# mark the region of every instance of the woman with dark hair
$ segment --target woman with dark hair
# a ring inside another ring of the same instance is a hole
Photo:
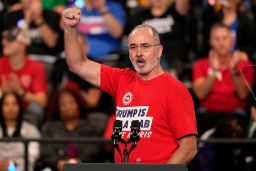
[[[50,103],[49,102],[48,110],[46,118],[48,120],[50,119],[57,120],[61,119],[60,113],[61,115],[60,103],[60,98],[64,97],[63,96],[63,94],[69,94],[73,97],[76,102],[78,106],[77,106],[79,110],[79,116],[83,117],[81,118],[86,118],[87,109],[87,105],[84,99],[77,90],[73,89],[65,88],[66,89],[62,89],[56,92],[56,94],[54,94],[52,99]]]
[[[0,138],[40,138],[40,133],[37,128],[33,125],[23,120],[23,110],[20,97],[14,93],[5,93],[0,100]],[[11,160],[16,163],[19,171],[24,171],[24,147],[23,143],[17,142],[1,142],[0,145],[0,162],[7,163]],[[34,163],[37,158],[39,154],[39,143],[34,142],[29,145],[29,170],[33,170]]]
[[[48,114],[52,119],[46,122],[43,126],[42,131],[43,137],[54,139],[65,138],[77,138],[94,137],[99,136],[95,130],[91,123],[84,119],[86,116],[86,106],[83,99],[79,93],[75,90],[67,89],[63,89],[58,91],[52,100]],[[56,144],[42,144],[41,155],[41,159],[39,165],[40,169],[48,166],[52,169],[62,171],[64,163],[73,162],[99,162],[98,156],[100,147],[98,145],[94,145],[82,143],[77,143],[70,141],[68,143]]]

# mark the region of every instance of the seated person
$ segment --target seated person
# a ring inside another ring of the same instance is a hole
[[[33,125],[23,120],[23,109],[20,97],[14,93],[4,93],[0,101],[0,138],[29,138],[31,139],[36,138],[40,138],[40,133],[38,129]],[[0,142],[0,165],[15,162],[16,166],[19,171],[26,171],[24,167],[24,144],[21,142]],[[33,167],[36,160],[39,155],[39,144],[35,142],[30,142],[28,152],[29,166],[29,171],[33,171]]]
[[[217,144],[199,143],[198,148],[199,152],[197,157],[200,168],[201,171],[243,171],[247,170],[248,166],[246,162],[247,154],[247,146],[250,144]],[[240,139],[246,138],[246,132],[247,134],[246,126],[246,122],[244,118],[240,116],[230,115],[223,119],[213,128],[207,131],[200,137],[204,140],[210,140],[215,138]]]
[[[95,137],[99,136],[95,130],[91,123],[86,120],[86,106],[85,102],[81,96],[77,91],[70,89],[63,89],[58,91],[51,101],[48,112],[48,116],[52,116],[52,120],[47,121],[43,126],[42,131],[43,137],[48,138],[54,139],[63,138],[78,138]],[[70,141],[68,143],[48,144],[42,144],[41,153],[41,160],[42,166],[47,166],[54,170],[62,171],[64,163],[73,162],[100,162],[98,157],[100,148],[100,146],[94,144],[77,143]]]
[[[256,27],[256,23],[255,18],[250,10],[246,8],[243,3],[246,1],[240,0],[219,0],[215,2],[215,6],[208,5],[202,12],[202,36],[203,42],[208,41],[210,34],[210,29],[214,23],[219,22],[229,26],[231,28],[233,37],[235,38],[235,42],[233,45],[233,49],[238,49],[244,51],[252,58],[255,52],[256,46],[256,34],[254,34]],[[201,48],[203,51],[202,53],[204,54],[208,52],[210,48],[208,43],[203,43]]]
[[[59,25],[60,21],[60,17],[59,14],[53,11],[42,9],[42,5],[40,0],[21,0],[22,9],[6,13],[4,23],[5,30],[15,26],[18,26],[29,31],[32,42],[28,49],[28,54],[37,54],[42,55],[43,54],[51,55],[55,55],[62,51],[63,49],[62,43],[58,43],[61,39],[60,30],[61,30]]]
[[[47,98],[46,94],[47,90],[45,74],[44,68],[39,62],[29,59],[26,53],[26,48],[30,43],[30,39],[26,30],[21,29],[17,27],[14,27],[4,32],[2,41],[3,47],[3,52],[4,56],[0,58],[0,93],[10,92],[14,92],[18,94],[22,98],[25,108],[25,112],[30,114],[25,116],[26,118],[30,120],[36,124],[42,120],[44,114],[43,110],[47,103]]]
[[[83,35],[87,37],[88,43],[89,45],[88,56],[97,61],[104,61],[108,60],[107,55],[113,54],[120,50],[121,46],[121,36],[122,38],[125,22],[125,12],[121,5],[117,2],[109,0],[83,0],[86,2],[84,7],[80,10],[82,11],[81,21],[78,27],[78,29]]]
[[[149,0],[150,4],[149,8],[142,10],[138,10],[136,17],[132,17],[131,20],[128,24],[132,22],[131,29],[136,26],[140,24],[147,24],[155,28],[160,34],[161,42],[164,47],[161,62],[166,69],[176,71],[180,79],[183,74],[183,70],[185,67],[185,62],[188,62],[188,53],[193,49],[195,53],[196,38],[195,36],[196,28],[196,23],[194,19],[194,15],[190,9],[191,0]],[[194,30],[193,34],[190,33]],[[193,45],[194,47],[190,46]]]
[[[193,90],[196,96],[200,102],[200,111],[205,113],[208,112],[220,112],[235,113],[245,115],[246,113],[247,101],[249,94],[249,89],[246,84],[245,77],[251,87],[254,81],[254,72],[253,67],[246,67],[253,64],[249,60],[247,54],[241,51],[232,51],[234,43],[234,39],[232,35],[231,29],[227,26],[223,24],[217,24],[212,27],[210,37],[210,44],[212,48],[207,58],[199,59],[195,64],[193,70]],[[208,117],[207,114],[203,116]],[[200,121],[197,123],[200,124]]]

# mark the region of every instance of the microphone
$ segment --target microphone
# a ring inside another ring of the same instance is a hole
[[[123,163],[123,158],[118,144],[119,140],[121,143],[125,143],[125,141],[121,138],[122,126],[122,121],[120,120],[115,120],[113,127],[113,131],[112,138],[114,148],[117,150],[120,155],[121,160]]]
[[[122,125],[122,121],[120,120],[115,120],[113,127],[113,132],[112,136],[113,144],[115,145],[119,144],[118,143],[121,139]]]
[[[133,120],[131,123],[131,133],[130,138],[127,143],[128,143],[132,142],[134,146],[135,144],[136,146],[136,144],[140,139],[139,133],[140,131],[140,124],[139,120]]]

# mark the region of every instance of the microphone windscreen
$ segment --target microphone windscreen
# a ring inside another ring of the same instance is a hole
[[[115,120],[113,127],[114,128],[120,128],[118,127],[122,128],[122,121],[120,120]]]
[[[139,120],[133,120],[131,123],[131,127],[136,127],[140,128],[140,124]]]

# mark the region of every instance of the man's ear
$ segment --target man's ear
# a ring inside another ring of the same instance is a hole
[[[158,52],[157,57],[160,59],[162,55],[163,50],[163,46],[161,44],[158,48]]]

